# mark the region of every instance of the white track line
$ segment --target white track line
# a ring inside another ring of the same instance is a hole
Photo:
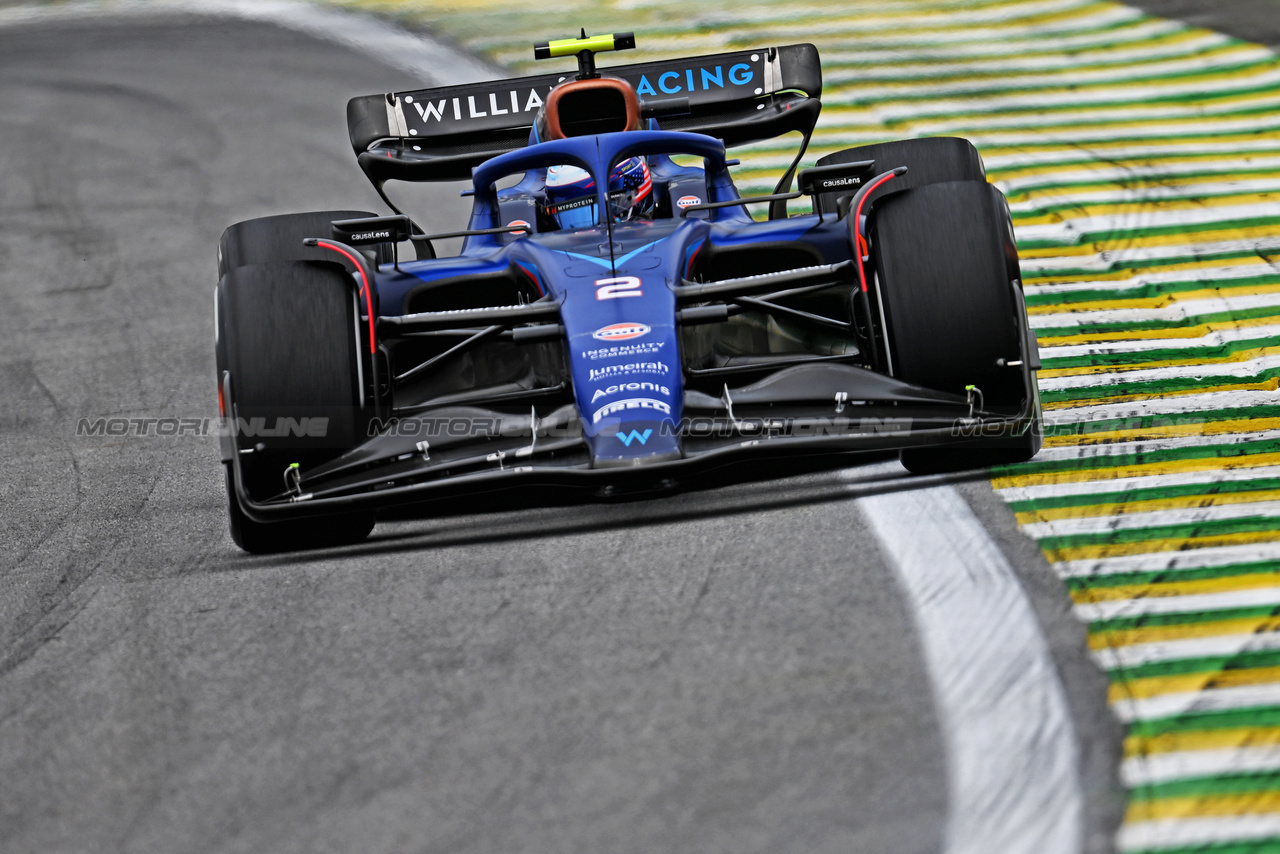
[[[1223,409],[1262,406],[1280,406],[1280,392],[1267,390],[1232,390],[1163,397],[1154,397],[1138,401],[1085,405],[1045,411],[1046,424],[1065,424],[1160,415],[1175,415],[1219,410]],[[1042,356],[1051,351],[1041,347]]]
[[[1254,814],[1246,815],[1126,823],[1121,827],[1117,837],[1117,849],[1122,852],[1145,852],[1163,848],[1180,848],[1201,845],[1220,845],[1234,841],[1261,840],[1280,835],[1280,814]]]
[[[951,854],[986,854],[997,851],[1063,854],[1080,851],[1082,802],[1076,764],[1076,741],[1056,670],[1036,619],[1007,560],[954,489],[946,486],[858,498],[857,506],[875,532],[911,603],[938,703],[949,759],[950,803],[945,850]],[[900,469],[895,462],[884,467],[851,470],[845,474],[852,479]]]
[[[1082,310],[1029,316],[1030,325],[1037,330],[1049,328],[1067,328],[1090,324],[1133,324],[1151,321],[1190,321],[1198,324],[1201,316],[1254,309],[1280,309],[1280,293],[1254,294],[1241,292],[1244,288],[1228,290],[1233,296],[1191,300],[1178,300],[1164,307],[1104,310]]]
[[[1104,166],[1072,170],[1062,169],[1050,172],[1039,172],[1009,179],[1000,183],[1007,188],[1006,194],[1040,192],[1056,199],[1060,194],[1073,192],[1075,184],[1089,185],[1111,183],[1126,187],[1136,180],[1155,181],[1159,179],[1177,178],[1202,179],[1210,175],[1222,174],[1229,175],[1245,171],[1280,171],[1280,156],[1252,157],[1243,162],[1206,162],[1202,161],[1151,163],[1120,167]],[[1148,257],[1149,252],[1167,247],[1147,247],[1128,251],[1142,253],[1135,257]],[[1280,93],[1267,102],[1280,102]],[[1239,241],[1249,246],[1253,242]]]
[[[1124,761],[1121,766],[1121,777],[1126,786],[1131,788],[1168,782],[1172,780],[1280,770],[1280,746],[1194,751],[1182,751],[1135,756]]]
[[[1280,649],[1280,630],[1261,633],[1236,634],[1171,641],[1145,643],[1116,647],[1108,647],[1094,651],[1094,656],[1104,669],[1130,668],[1158,662],[1204,658],[1229,657],[1251,652],[1272,651]]]
[[[1027,283],[1027,291],[1034,294],[1066,294],[1093,291],[1106,291],[1106,296],[1100,298],[1105,300],[1144,298],[1140,295],[1128,295],[1124,292],[1160,284],[1202,284],[1209,288],[1216,281],[1280,275],[1280,266],[1267,263],[1196,268],[1188,270],[1152,271],[1141,272],[1130,278],[1114,280],[1085,280],[1076,282],[1040,285],[1033,283]],[[1071,308],[1069,304],[1062,307],[1067,310]]]
[[[1015,231],[1020,242],[1033,239],[1047,240],[1066,245],[1073,245],[1081,233],[1104,232],[1127,229],[1140,229],[1156,225],[1171,225],[1196,226],[1243,218],[1276,218],[1275,204],[1253,204],[1173,211],[1145,211],[1130,213],[1101,214],[1044,224],[1018,226]]]
[[[1117,600],[1076,604],[1073,610],[1082,621],[1090,622],[1125,617],[1135,617],[1153,614],[1198,613],[1220,610],[1280,605],[1280,587],[1271,587],[1223,592],[1219,593]]]
[[[1055,570],[1063,579],[1126,573],[1155,572],[1238,565],[1274,560],[1280,557],[1280,550],[1274,542],[1139,554],[1099,559],[1091,559],[1061,562],[1054,565]],[[1269,604],[1263,600],[1255,604]],[[1226,604],[1213,607],[1231,607]]]
[[[1112,708],[1121,721],[1127,723],[1138,720],[1150,720],[1191,714],[1280,705],[1280,684],[1275,683],[1263,684],[1172,693],[1139,699],[1120,699],[1112,703]]]
[[[1046,448],[1036,455],[1035,461],[1040,462],[1094,458],[1196,447],[1228,447],[1242,443],[1280,439],[1280,429],[1248,432],[1175,437],[1171,438],[1091,444]],[[1042,379],[1041,392],[1045,390]],[[1220,375],[1227,372],[1214,372]]]
[[[998,114],[957,111],[951,116],[931,111],[913,123],[927,126],[930,133],[938,135],[968,135],[975,127],[984,132],[1023,132],[1051,134],[1066,128],[1106,128],[1127,123],[1131,129],[1138,122],[1159,122],[1165,131],[1172,125],[1182,125],[1190,134],[1203,129],[1203,121],[1215,116],[1228,120],[1242,112],[1243,97],[1219,104],[1176,107],[1130,107],[1126,105],[1059,109],[1051,112]],[[1254,96],[1247,99],[1250,106],[1261,108],[1275,107],[1280,101],[1280,96]],[[1042,189],[1054,189],[1042,180],[1052,175],[1052,171],[1046,171],[1039,182]],[[877,118],[886,118],[877,110]],[[902,116],[903,120],[910,120],[910,116]],[[1135,176],[1143,174],[1135,169]]]
[[[1022,525],[1022,532],[1036,539],[1053,536],[1066,536],[1146,529],[1172,525],[1194,525],[1214,521],[1235,520],[1258,517],[1274,518],[1280,528],[1280,501],[1271,500],[1214,505],[1203,507],[1179,508],[1112,515],[1069,518]]]
[[[895,60],[904,56],[944,59],[970,57],[1008,56],[1015,57],[1026,53],[1045,50],[1044,39],[1020,39],[1010,37],[997,41],[942,44],[919,41],[902,43],[890,48],[868,48],[862,52],[836,49],[823,53],[824,60],[834,63],[878,63]],[[1053,46],[1064,51],[1074,50],[1084,57],[1095,51],[1104,58],[1114,53],[1121,56],[1144,56],[1148,51],[1157,52],[1161,49],[1146,42],[1184,30],[1183,24],[1162,19],[1149,19],[1130,24],[1122,29],[1098,31],[1054,38]],[[1141,47],[1118,50],[1112,46],[1120,44],[1135,44]]]
[[[1105,161],[1137,161],[1169,158],[1180,163],[1190,157],[1202,157],[1207,155],[1232,156],[1247,159],[1252,152],[1264,152],[1273,154],[1280,150],[1280,141],[1270,138],[1225,142],[1215,142],[1209,139],[1201,139],[1194,142],[1170,140],[1155,140],[1135,141],[1126,145],[1108,146],[1105,152],[1067,146],[1065,142],[1060,147],[1041,150],[1000,152],[983,158],[991,172],[1034,169],[1038,170],[1060,168],[1070,164],[1086,166],[1100,162],[1100,155],[1105,154]]]
[[[1144,339],[1109,342],[1098,342],[1082,345],[1069,345],[1050,347],[1040,346],[1042,358],[1052,359],[1124,353],[1132,353],[1139,359],[1142,353],[1153,350],[1169,349],[1174,350],[1194,350],[1219,346],[1227,342],[1255,341],[1280,336],[1280,324],[1262,326],[1233,328],[1217,330],[1197,338]],[[1280,395],[1272,394],[1279,400]]]
[[[1152,186],[1125,188],[1066,190],[1050,194],[1037,194],[1031,198],[1011,203],[1010,207],[1012,215],[1025,217],[1045,215],[1050,208],[1061,208],[1068,204],[1075,208],[1088,206],[1158,204],[1162,202],[1182,202],[1215,199],[1224,204],[1229,198],[1280,192],[1280,179],[1268,178],[1251,178],[1238,180],[1225,180],[1216,182],[1182,183],[1169,186]]]
[[[1164,488],[1187,485],[1202,485],[1209,488],[1218,483],[1258,480],[1265,478],[1280,478],[1280,466],[1263,467],[1214,471],[1205,471],[1167,474],[1084,482],[1010,487],[997,491],[1007,502],[1044,500],[1076,495],[1105,495],[1130,492],[1135,490]]]
[[[967,71],[972,75],[985,71],[989,73],[988,80],[999,82],[1022,80],[1025,74],[1040,74],[1078,69],[1071,77],[1071,82],[1087,83],[1091,81],[1109,83],[1126,79],[1122,70],[1112,60],[1105,63],[1111,67],[1083,72],[1078,70],[1082,64],[1077,57],[1049,55],[1019,59],[977,61],[967,59],[961,63],[936,60],[928,63],[900,63],[892,65],[839,69],[824,75],[824,83],[836,85],[874,81],[882,83],[930,85],[934,82],[947,82]],[[1131,54],[1145,61],[1144,72],[1154,76],[1160,73],[1194,69],[1210,73],[1219,69],[1226,70],[1249,61],[1262,62],[1275,57],[1267,48],[1250,46],[1231,47],[1219,42],[1220,50],[1208,53],[1200,50],[1204,45],[1190,45],[1181,50],[1167,50],[1163,57],[1159,52],[1135,50]]]
[[[1075,388],[1105,387],[1111,385],[1159,381],[1174,378],[1193,378],[1228,377],[1240,379],[1255,379],[1262,371],[1280,367],[1280,355],[1259,357],[1245,361],[1210,364],[1196,364],[1132,370],[1114,373],[1039,378],[1039,387],[1041,391]],[[1266,295],[1280,302],[1280,294]],[[1239,300],[1242,304],[1248,300]]]

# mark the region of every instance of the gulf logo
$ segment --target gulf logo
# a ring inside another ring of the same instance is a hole
[[[641,337],[652,331],[649,326],[637,323],[623,322],[600,328],[593,333],[593,338],[604,341],[623,341]]]
[[[694,195],[687,195],[677,199],[676,206],[680,209],[684,209],[702,203],[702,199]]]

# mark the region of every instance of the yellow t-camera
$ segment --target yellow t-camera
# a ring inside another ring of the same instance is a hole
[[[536,43],[534,47],[534,55],[536,60],[576,55],[579,63],[578,79],[588,79],[598,77],[594,62],[594,54],[598,52],[632,49],[636,46],[634,32],[589,36],[581,29],[581,37]]]

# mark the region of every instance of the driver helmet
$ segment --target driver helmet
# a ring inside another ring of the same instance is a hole
[[[596,188],[591,175],[585,170],[570,164],[548,167],[546,180],[547,212],[556,221],[559,228],[568,229],[587,228],[598,224]],[[609,182],[609,204],[612,221],[617,222],[648,217],[654,209],[654,196],[650,171],[643,157],[633,157],[618,164],[611,170]]]

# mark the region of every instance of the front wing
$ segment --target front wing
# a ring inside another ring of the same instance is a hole
[[[969,446],[1013,442],[1038,427],[1038,406],[1033,374],[1027,369],[1028,395],[1021,410],[1011,415],[982,411],[970,400],[900,383],[918,403],[886,403],[837,399],[822,407],[754,402],[734,407],[733,400],[688,400],[689,414],[678,427],[683,451],[680,457],[648,458],[626,468],[593,466],[575,409],[566,407],[545,417],[471,407],[444,408],[382,424],[380,433],[360,446],[296,479],[293,488],[265,501],[254,501],[244,489],[239,454],[231,455],[238,503],[247,516],[261,522],[390,506],[492,491],[545,486],[580,488],[598,493],[688,482],[715,468],[746,461],[857,451],[882,451],[916,447]],[[647,432],[630,421],[621,441],[647,442]],[[867,371],[880,387],[894,380]],[[223,392],[230,398],[229,374]]]

